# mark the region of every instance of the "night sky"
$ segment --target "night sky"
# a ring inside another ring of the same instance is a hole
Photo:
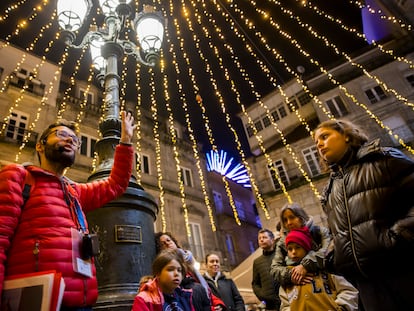
[[[163,0],[160,5],[155,1],[157,8],[162,8],[168,21],[167,27],[169,36],[163,45],[163,52],[169,84],[170,104],[173,108],[174,118],[185,124],[183,101],[184,99],[190,111],[190,119],[198,141],[203,142],[205,152],[210,149],[208,137],[205,130],[200,108],[195,98],[196,93],[200,93],[216,144],[219,148],[227,151],[237,159],[239,156],[233,135],[222,112],[222,105],[212,82],[212,76],[219,91],[226,110],[231,117],[230,124],[237,131],[245,152],[249,155],[246,141],[240,120],[236,115],[241,111],[241,107],[233,90],[234,86],[239,94],[241,103],[247,107],[256,100],[256,95],[264,96],[275,88],[269,78],[258,65],[258,59],[267,67],[271,76],[280,84],[293,78],[261,41],[258,34],[265,38],[270,49],[275,49],[293,69],[302,66],[306,69],[305,76],[318,69],[281,33],[289,34],[313,58],[325,66],[341,59],[336,53],[298,24],[298,20],[311,26],[313,30],[326,37],[345,53],[352,53],[367,45],[364,41],[339,26],[338,21],[342,21],[344,25],[362,32],[360,9],[348,1],[340,0],[331,1],[321,0],[311,2],[319,11],[335,18],[335,22],[330,21],[310,8],[301,5],[301,1],[289,0],[260,0],[256,2],[249,0],[218,1],[184,0]],[[13,35],[10,40],[13,44],[26,48],[39,33],[41,27],[48,23],[56,5],[54,1],[50,1],[38,14],[17,36]],[[11,11],[6,19],[0,22],[0,38],[4,40],[15,30],[18,21],[28,20],[33,12],[33,6],[42,2],[26,1],[22,5]],[[140,77],[143,106],[150,107],[150,94],[148,68],[142,66]],[[156,78],[156,98],[160,113],[165,114],[165,100],[162,88],[162,77],[158,67],[154,69]],[[56,20],[51,27],[46,30],[36,46],[35,53],[42,55],[45,47],[58,30]],[[65,43],[57,40],[45,57],[59,63]],[[81,51],[72,49],[68,60],[63,67],[63,72],[70,76]],[[136,101],[136,94],[134,70],[128,70],[127,98]],[[76,78],[86,80],[91,57],[87,57],[80,62],[83,69]],[[7,8],[16,2],[3,0],[0,5],[0,16],[5,17]],[[251,46],[257,59],[245,49],[246,43]],[[96,15],[96,8],[93,12],[98,24],[103,22],[103,17]],[[136,68],[132,57],[128,62],[128,68]],[[243,69],[237,68],[234,60],[235,56]],[[271,18],[265,19],[261,12],[267,12]],[[279,25],[280,29],[271,26],[270,20]],[[246,19],[250,21],[255,28],[246,26]],[[82,27],[80,34],[87,32],[87,27]],[[229,76],[224,75],[223,67],[228,70]],[[139,11],[142,4],[149,2],[139,1]],[[175,59],[180,72],[176,72]],[[224,38],[219,38],[218,30]],[[214,54],[213,47],[219,52]],[[229,50],[230,46],[233,50],[233,55]],[[206,63],[210,71],[206,72]],[[254,93],[250,88],[254,84]],[[94,0],[95,8],[98,0]],[[208,30],[209,38],[204,30]],[[244,41],[239,37],[235,33],[243,37]],[[182,90],[178,91],[181,83]],[[180,30],[178,35],[177,24]]]

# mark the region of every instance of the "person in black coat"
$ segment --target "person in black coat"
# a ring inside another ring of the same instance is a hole
[[[260,301],[264,302],[266,306],[266,310],[279,310],[280,305],[279,292],[279,284],[277,283],[269,272],[275,252],[275,237],[272,231],[268,229],[261,229],[258,233],[258,243],[261,249],[263,250],[262,255],[255,259],[253,263],[253,267],[252,288],[255,294]]]
[[[244,301],[242,297],[233,280],[225,277],[220,270],[220,259],[218,255],[212,253],[206,256],[206,271],[204,275],[203,275],[209,286],[213,294],[223,300],[226,306],[228,311],[245,311],[245,306]]]
[[[314,140],[320,155],[321,163],[331,171],[330,179],[324,190],[321,200],[334,241],[333,266],[337,274],[341,274],[355,285],[359,291],[364,311],[401,310],[413,309],[413,289],[414,271],[409,263],[412,259],[414,247],[414,161],[395,148],[381,147],[378,140],[369,142],[367,134],[354,124],[346,120],[328,120],[320,124],[315,130]]]

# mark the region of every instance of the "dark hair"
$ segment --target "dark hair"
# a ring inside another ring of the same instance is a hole
[[[271,239],[274,239],[275,237],[272,231],[268,229],[262,228],[264,229],[259,230],[258,234],[265,233],[267,233]]]
[[[183,257],[180,252],[176,250],[168,249],[162,251],[157,255],[152,264],[152,272],[154,276],[159,275],[164,267],[170,262],[170,261],[175,260],[179,263],[182,269],[182,276],[184,277],[186,273],[186,271]]]
[[[351,122],[347,120],[328,120],[321,123],[316,127],[315,131],[322,128],[329,128],[338,132],[346,136],[349,140],[348,144],[352,149],[356,150],[360,148],[364,144],[368,141],[368,137],[366,133],[361,130],[358,126]],[[328,163],[321,157],[319,157],[320,161],[320,164],[323,169],[328,169]]]
[[[290,210],[295,216],[301,219],[303,227],[304,226],[305,226],[309,220],[310,218],[309,216],[303,208],[297,203],[293,202],[294,203],[288,203],[283,206],[280,212],[280,214],[281,224],[284,229],[286,229],[285,225],[283,221],[283,215],[286,210]]]
[[[155,236],[156,252],[157,253],[159,253],[162,249],[162,245],[160,241],[161,236],[166,235],[170,237],[175,243],[177,247],[177,248],[181,248],[181,247],[175,237],[169,232],[156,232],[154,238]]]
[[[78,137],[80,133],[79,126],[76,122],[72,121],[68,121],[64,119],[61,119],[49,125],[42,133],[39,138],[38,143],[44,145],[46,142],[47,137],[49,136],[53,129],[59,126],[63,126],[66,127],[71,130],[75,133]],[[37,153],[39,163],[41,162],[39,153]]]
[[[276,230],[279,232],[281,229],[282,228],[281,221],[278,221],[276,225]]]
[[[208,257],[212,256],[210,255],[215,255],[220,258],[220,256],[218,254],[214,253],[210,253],[206,255],[205,258],[205,263],[207,263],[208,259]]]

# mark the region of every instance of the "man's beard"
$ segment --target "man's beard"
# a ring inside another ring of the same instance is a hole
[[[75,160],[75,153],[67,154],[62,147],[56,145],[54,146],[46,144],[45,147],[45,156],[48,161],[61,164],[63,168],[71,167],[73,164]]]

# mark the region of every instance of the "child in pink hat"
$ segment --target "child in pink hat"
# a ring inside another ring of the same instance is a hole
[[[350,310],[348,311],[358,310],[358,292],[356,288],[343,277],[331,274],[325,271],[320,271],[312,275],[313,281],[303,285],[281,286],[279,290],[279,294],[281,301],[281,311],[285,311],[289,310],[293,311],[306,310],[324,311],[333,310]],[[296,229],[292,229],[287,235],[285,239],[286,248],[288,252],[288,260],[289,268],[292,268],[300,262],[312,248],[312,237],[307,227],[303,227]]]

